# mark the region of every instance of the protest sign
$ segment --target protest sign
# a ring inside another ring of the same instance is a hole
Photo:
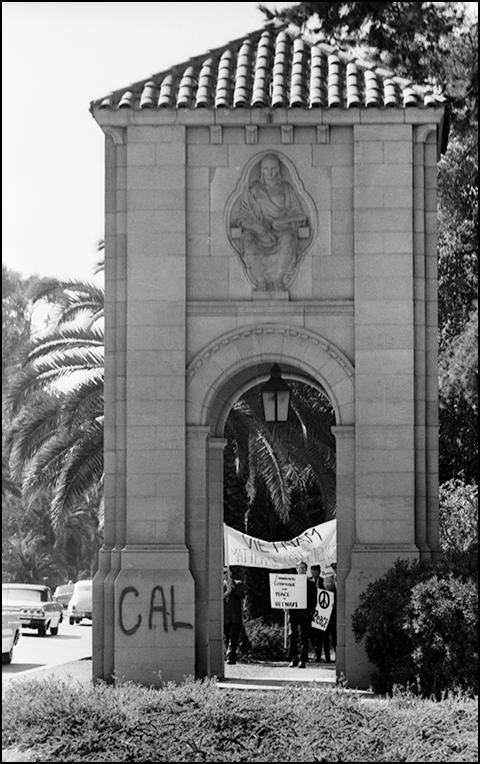
[[[327,567],[336,562],[336,520],[331,520],[308,529],[298,536],[288,541],[280,541],[270,542],[255,538],[224,525],[225,551],[225,564],[230,565],[264,568],[283,570],[295,567],[300,561],[309,564],[319,564]]]
[[[306,575],[300,574],[291,574],[269,573],[270,585],[271,608],[292,609],[305,609],[307,606],[307,598]]]
[[[324,631],[327,629],[333,609],[334,601],[334,596],[333,592],[321,589],[317,589],[317,602],[311,625],[314,628]]]

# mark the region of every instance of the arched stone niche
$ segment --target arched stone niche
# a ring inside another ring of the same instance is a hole
[[[293,163],[282,154],[269,150],[256,155],[247,162],[238,183],[225,208],[225,221],[228,240],[240,259],[246,276],[256,291],[285,291],[297,275],[299,267],[317,235],[317,210],[313,200],[306,190]]]

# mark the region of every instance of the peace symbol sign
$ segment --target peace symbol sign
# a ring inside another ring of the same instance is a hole
[[[329,608],[330,602],[330,594],[326,591],[321,591],[318,597],[318,601],[320,608],[325,609]]]

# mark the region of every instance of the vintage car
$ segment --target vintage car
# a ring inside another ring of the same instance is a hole
[[[9,613],[2,611],[2,664],[10,664],[13,656],[13,648],[18,642],[21,632],[21,623],[17,617]]]
[[[17,616],[23,628],[37,629],[39,636],[45,636],[49,629],[51,635],[57,635],[59,626],[63,619],[63,606],[54,601],[51,589],[46,585],[2,583],[2,610],[10,614]]]
[[[68,613],[70,626],[81,621],[84,618],[92,619],[92,580],[81,580],[75,584],[73,593],[68,606]]]
[[[57,586],[55,590],[53,595],[54,599],[58,602],[63,606],[64,610],[66,610],[69,602],[73,593],[74,587],[74,583],[70,581],[70,583],[62,585]]]

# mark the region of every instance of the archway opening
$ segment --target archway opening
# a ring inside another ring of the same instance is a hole
[[[254,384],[235,401],[226,419],[224,433],[227,443],[224,454],[224,523],[230,527],[264,541],[289,541],[311,528],[336,517],[336,444],[332,429],[336,424],[335,411],[326,393],[320,385],[309,384],[292,375],[288,382],[292,391],[289,417],[286,423],[271,424],[264,421],[261,400],[261,384]],[[233,569],[233,575],[243,582],[245,594],[243,609],[244,621],[238,648],[238,662],[270,661],[274,665],[287,661],[287,650],[284,611],[271,607],[269,570],[265,568],[242,567]],[[316,660],[317,652],[313,639],[310,645],[312,662]]]

